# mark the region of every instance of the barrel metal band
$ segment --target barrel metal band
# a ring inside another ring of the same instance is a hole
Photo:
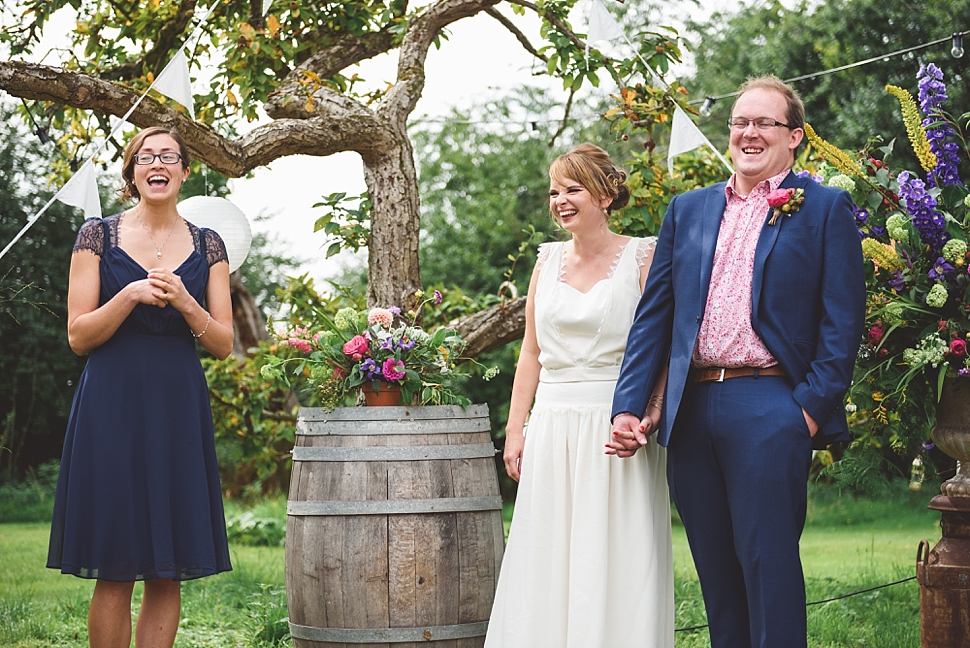
[[[488,417],[440,419],[416,419],[407,415],[393,419],[359,421],[353,420],[329,419],[317,421],[298,420],[296,429],[297,435],[312,436],[409,435],[422,434],[463,434],[489,432],[491,428]]]
[[[300,446],[294,447],[292,455],[294,461],[347,462],[356,461],[418,461],[448,459],[493,458],[496,451],[490,442],[480,444],[405,446],[370,446],[336,447]]]
[[[487,629],[488,621],[445,626],[433,626],[409,628],[380,628],[366,629],[310,627],[289,622],[290,633],[293,638],[309,641],[341,643],[392,643],[438,641],[485,636]]]
[[[440,513],[475,511],[502,510],[502,496],[451,498],[353,501],[288,501],[287,506],[287,514],[297,516],[386,515],[403,514]]]

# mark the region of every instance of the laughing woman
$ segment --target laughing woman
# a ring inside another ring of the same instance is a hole
[[[144,595],[135,630],[136,647],[173,646],[180,616],[180,582],[231,570],[206,382],[195,348],[195,340],[216,357],[226,358],[232,349],[233,337],[227,252],[218,234],[183,221],[176,208],[179,190],[189,174],[189,153],[177,132],[155,126],[135,134],[123,153],[123,199],[137,199],[136,207],[103,219],[89,219],[81,226],[72,257],[68,297],[68,340],[75,353],[91,355],[79,381],[67,429],[58,482],[47,567],[96,581],[88,618],[89,642],[93,648],[129,647],[132,633],[130,605],[134,581],[145,581]]]

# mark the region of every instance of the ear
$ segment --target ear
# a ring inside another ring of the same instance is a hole
[[[800,128],[790,130],[790,134],[789,149],[793,151],[796,149],[801,142],[804,136],[804,130]]]
[[[605,211],[612,203],[613,202],[613,198],[609,197],[607,197],[600,200],[600,205],[601,209]]]

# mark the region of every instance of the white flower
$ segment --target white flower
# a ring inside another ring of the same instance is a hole
[[[829,186],[835,187],[847,191],[852,191],[855,187],[855,182],[850,176],[843,174],[839,174],[830,178],[828,182]]]

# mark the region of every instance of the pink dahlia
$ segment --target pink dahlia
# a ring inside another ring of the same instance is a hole
[[[405,366],[403,362],[394,358],[387,358],[382,365],[382,373],[385,379],[389,382],[398,382],[406,377]]]

